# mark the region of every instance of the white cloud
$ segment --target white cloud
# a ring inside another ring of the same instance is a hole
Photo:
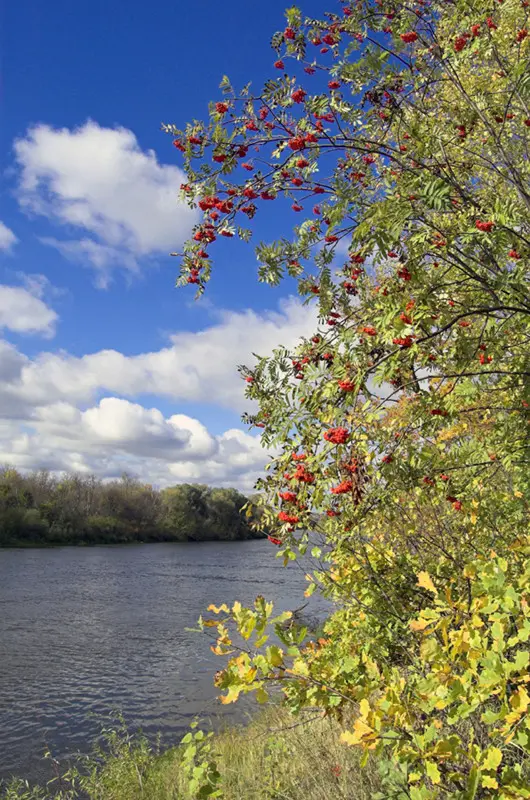
[[[66,397],[75,402],[89,402],[101,390],[131,397],[146,392],[188,402],[206,402],[241,411],[248,406],[243,397],[243,383],[237,373],[236,366],[241,363],[251,365],[255,362],[252,354],[269,355],[280,343],[290,348],[303,335],[308,336],[315,330],[317,310],[303,306],[296,298],[282,301],[279,311],[254,312],[250,310],[221,312],[217,323],[201,331],[177,333],[171,337],[171,345],[156,351],[129,356],[113,350],[104,350],[78,358],[64,353],[44,353],[24,367],[14,389],[25,401],[40,404],[54,402]]]
[[[98,284],[105,285],[111,270],[117,266],[130,271],[138,270],[138,259],[168,252],[182,243],[196,219],[196,213],[178,201],[179,187],[185,179],[183,171],[175,166],[159,163],[154,152],[141,150],[134,133],[124,128],[105,128],[90,120],[85,125],[73,130],[40,124],[28,130],[25,137],[17,140],[14,147],[20,171],[18,198],[23,208],[80,231],[80,239],[62,241],[49,236],[44,241],[55,246],[70,258],[90,263],[98,272]]]
[[[158,457],[167,460],[184,458],[192,460],[209,458],[215,454],[218,448],[215,440],[200,422],[185,415],[174,415],[166,419],[157,408],[148,409],[138,404],[114,397],[106,397],[101,400],[98,406],[90,408],[80,414],[78,431],[86,443],[90,443],[98,448],[102,445],[134,455]]]
[[[250,491],[267,460],[267,453],[260,447],[260,439],[236,428],[215,437],[196,419],[180,414],[165,418],[157,408],[148,409],[123,399],[106,396],[97,405],[82,411],[64,401],[35,410],[30,421],[17,430],[0,425],[0,463],[8,463],[22,469],[43,467],[57,471],[77,470],[85,473],[92,472],[104,477],[120,475],[125,469],[145,480],[162,486],[180,482],[197,482],[228,486],[235,485]]]
[[[18,240],[14,233],[2,222],[0,220],[0,251],[4,251],[8,252]]]
[[[0,329],[5,328],[17,333],[40,334],[47,337],[53,336],[57,319],[57,315],[54,310],[47,306],[40,297],[42,287],[34,283],[31,289],[4,285],[0,285]]]
[[[234,366],[239,363],[253,364],[252,352],[267,356],[280,343],[289,346],[315,331],[316,313],[293,298],[282,302],[278,311],[225,311],[218,314],[217,322],[202,331],[174,334],[169,346],[157,351],[130,356],[114,351],[103,351],[77,358],[64,352],[44,353],[32,359],[23,355],[10,345],[0,342],[0,460],[21,468],[45,467],[56,470],[77,470],[107,476],[118,475],[125,469],[150,482],[165,485],[177,482],[194,481],[228,486],[233,484],[249,492],[268,459],[257,435],[235,428],[215,436],[197,419],[178,413],[166,417],[157,407],[146,408],[137,402],[137,396],[144,393],[238,410],[250,407],[244,399],[244,385]]]
[[[10,384],[17,382],[20,378],[24,365],[30,361],[12,345],[5,341],[0,340],[0,387],[6,388]]]

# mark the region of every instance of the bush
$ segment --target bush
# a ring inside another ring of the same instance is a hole
[[[530,797],[528,692],[528,532],[530,385],[530,296],[529,37],[527,1],[445,0],[408,4],[362,0],[344,3],[344,12],[305,18],[296,6],[286,10],[287,26],[272,37],[277,73],[260,91],[234,89],[226,76],[220,84],[224,100],[212,103],[207,121],[164,127],[183,156],[188,179],[181,194],[204,214],[182,252],[179,281],[204,292],[216,266],[210,256],[218,238],[251,239],[248,220],[258,220],[276,202],[278,237],[256,245],[260,280],[276,286],[286,276],[296,279],[301,297],[319,307],[315,334],[239,370],[259,410],[243,419],[261,428],[264,445],[276,450],[266,478],[257,482],[264,521],[285,565],[302,554],[313,558],[306,595],[319,590],[337,606],[316,643],[295,625],[288,629],[261,596],[251,608],[220,606],[200,625],[218,633],[214,651],[228,661],[215,680],[227,704],[250,692],[266,703],[272,686],[281,685],[286,705],[295,713],[312,706],[347,724],[343,742],[400,769],[406,778],[405,796],[415,800]],[[296,216],[292,233],[285,223],[289,203]],[[271,645],[270,627],[281,641]]]

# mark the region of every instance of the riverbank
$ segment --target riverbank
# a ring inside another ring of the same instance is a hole
[[[124,538],[105,536],[98,538],[60,538],[47,540],[31,539],[13,539],[6,542],[0,542],[0,550],[15,549],[44,549],[69,547],[82,548],[107,547],[159,544],[205,544],[219,542],[229,543],[247,541],[262,541],[267,539],[267,534],[258,532],[254,532],[250,535],[235,539],[225,538],[179,538],[162,532],[154,532],[152,536],[144,536],[136,538],[132,536]]]
[[[99,752],[78,764],[84,778],[75,777],[75,772],[46,788],[28,788],[22,781],[13,783],[0,794],[0,800],[153,800],[190,800],[197,797],[222,797],[226,800],[269,800],[273,798],[293,800],[370,800],[382,786],[375,763],[370,762],[362,769],[360,765],[360,753],[340,742],[341,727],[338,723],[307,711],[302,717],[293,717],[279,707],[271,706],[253,717],[247,725],[231,726],[208,739],[192,742],[186,752],[185,745],[160,752],[140,736],[131,737],[124,730],[108,734],[106,742],[106,755]],[[199,777],[200,787],[190,788],[190,777],[194,774]],[[190,751],[194,747],[197,753],[190,759]]]
[[[0,547],[28,547],[173,542],[228,541],[263,538],[265,534],[256,531],[253,524],[258,519],[246,507],[249,499],[234,488],[217,488],[196,484],[180,484],[160,490],[125,475],[119,480],[103,482],[93,476],[75,475],[59,478],[47,472],[22,473],[10,468],[1,468],[0,473]]]

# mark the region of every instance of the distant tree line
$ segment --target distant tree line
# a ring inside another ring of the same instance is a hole
[[[59,478],[44,470],[22,474],[13,468],[0,468],[0,547],[40,545],[122,543],[134,542],[236,540],[263,537],[250,528],[251,520],[242,509],[248,499],[236,489],[215,488],[196,484],[180,484],[160,491],[125,474],[119,480],[103,481],[94,476],[72,474]]]

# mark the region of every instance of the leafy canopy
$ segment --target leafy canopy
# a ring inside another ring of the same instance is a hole
[[[260,597],[254,609],[220,608],[221,620],[202,621],[218,630],[217,652],[231,658],[216,680],[228,703],[250,690],[265,702],[269,683],[278,681],[292,710],[311,705],[342,718],[354,712],[343,739],[402,765],[406,798],[530,797],[525,760],[529,746],[528,698],[528,471],[530,189],[530,80],[527,0],[415,0],[358,0],[318,19],[304,19],[298,8],[288,8],[286,28],[273,36],[275,76],[256,94],[249,85],[238,92],[225,77],[206,123],[195,121],[184,130],[165,125],[184,157],[188,180],[181,193],[205,215],[181,254],[179,284],[192,283],[204,292],[211,273],[215,240],[222,237],[250,240],[252,221],[274,203],[295,222],[292,236],[256,245],[260,279],[273,285],[293,277],[305,302],[319,304],[319,329],[290,352],[283,348],[241,371],[260,410],[245,420],[263,430],[263,443],[281,448],[261,483],[264,524],[273,525],[284,563],[310,551],[314,562],[307,593],[318,589],[338,604],[319,643],[307,642],[304,631],[275,620],[282,646],[269,644],[267,628],[274,610]],[[236,650],[230,629],[233,623],[249,647]]]

